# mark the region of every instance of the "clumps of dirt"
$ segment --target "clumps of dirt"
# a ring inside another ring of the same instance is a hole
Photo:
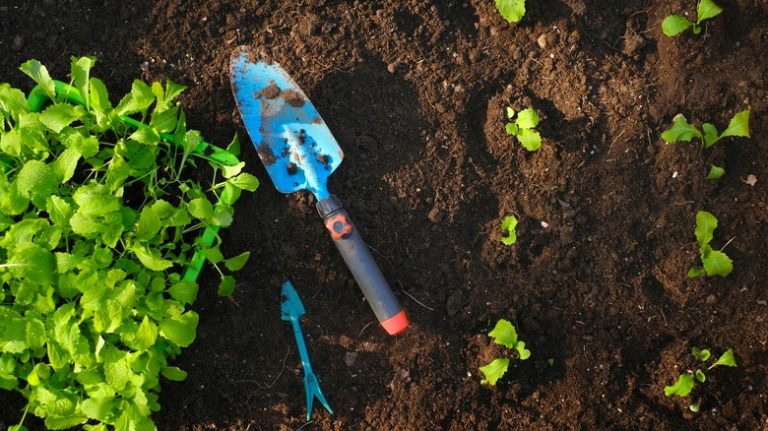
[[[270,84],[259,91],[254,93],[254,98],[258,99],[263,98],[272,100],[278,97],[281,93],[281,89],[274,81],[270,81]]]

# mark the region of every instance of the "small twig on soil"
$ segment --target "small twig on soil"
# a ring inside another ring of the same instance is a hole
[[[367,323],[361,330],[358,335],[359,336],[361,336],[366,329],[374,323],[374,322],[370,321],[372,322]]]
[[[727,241],[723,247],[721,247],[720,251],[722,251],[737,237],[733,237]]]
[[[432,308],[426,305],[417,299],[408,292],[407,291],[403,289],[402,291],[409,297],[417,303],[423,307],[431,311],[435,311],[434,308]]]
[[[269,385],[266,385],[266,388],[271,389],[284,372],[286,365],[287,359],[290,353],[290,349],[287,349],[284,358],[282,362],[282,367],[279,373],[278,374]]]
[[[296,431],[300,431],[309,425],[313,423],[314,423],[314,421],[310,421],[297,428]]]

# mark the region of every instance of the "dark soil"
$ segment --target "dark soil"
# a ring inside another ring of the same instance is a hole
[[[214,272],[204,274],[198,308],[201,316],[198,340],[176,360],[190,375],[184,383],[164,382],[157,422],[160,430],[384,430],[767,429],[767,394],[768,142],[768,5],[762,0],[718,0],[726,12],[707,23],[701,36],[663,37],[659,22],[672,12],[696,13],[694,0],[530,1],[524,22],[513,27],[499,17],[491,1],[216,1],[76,1],[0,2],[0,81],[31,87],[16,67],[28,58],[39,58],[57,77],[67,74],[70,55],[96,54],[101,59],[95,71],[117,93],[128,89],[133,78],[176,80],[190,86],[183,98],[190,125],[224,146],[235,132],[246,136],[230,91],[227,60],[237,44],[249,44],[281,63],[303,87],[346,152],[346,160],[331,179],[331,188],[346,204],[413,322],[405,334],[390,338],[380,329],[324,229],[309,195],[282,196],[275,191],[250,144],[242,154],[250,170],[262,180],[262,188],[238,202],[235,224],[223,234],[227,253],[254,252],[232,300],[217,298]],[[289,326],[279,318],[280,281],[293,279],[308,310],[303,323],[316,373],[336,414],[316,408],[313,423],[304,427],[305,404],[300,363]],[[733,347],[740,367],[713,370],[702,392],[702,412],[690,414],[685,400],[663,397],[663,387],[691,365],[690,347],[707,345],[717,354]],[[734,113],[750,106],[752,139],[728,139],[705,151],[697,143],[664,144],[659,136],[678,112],[695,122],[710,121],[723,128]],[[500,351],[485,336],[498,318],[512,319],[533,354],[527,362],[516,361],[496,388],[481,387],[478,368]],[[693,232],[695,213],[706,208],[721,220],[713,244],[733,257],[735,269],[730,277],[688,280],[685,273],[699,259]],[[536,107],[545,145],[530,154],[504,132],[504,108]],[[512,213],[520,219],[517,245],[501,245],[500,219]],[[9,426],[19,418],[22,399],[4,392],[0,416]],[[704,179],[712,162],[728,171],[719,182]],[[752,187],[743,181],[750,174],[758,179]]]

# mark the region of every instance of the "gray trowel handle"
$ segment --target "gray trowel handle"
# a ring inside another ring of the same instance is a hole
[[[335,196],[332,195],[318,202],[317,209],[343,258],[382,326],[391,335],[395,335],[408,327],[408,321],[405,313],[370,253],[358,230],[353,223],[349,215]]]

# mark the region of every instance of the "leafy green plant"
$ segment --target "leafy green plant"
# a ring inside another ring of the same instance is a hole
[[[516,136],[524,148],[530,151],[536,151],[541,147],[542,141],[539,132],[535,130],[540,120],[535,110],[531,107],[524,109],[517,114],[512,107],[507,107],[506,110],[507,119],[511,121],[505,124],[505,130],[508,135]],[[516,114],[517,118],[512,122],[512,121]]]
[[[508,22],[513,23],[511,22],[517,23],[523,18],[526,12],[525,5],[525,0],[495,0],[496,7],[501,16]]]
[[[516,228],[518,221],[515,216],[506,216],[502,221],[501,227],[506,235],[502,237],[501,242],[508,246],[513,244],[517,241]]]
[[[210,149],[196,130],[187,130],[184,111],[173,101],[185,88],[168,80],[165,85],[134,80],[131,91],[113,107],[105,83],[89,74],[95,58],[72,58],[70,85],[52,80],[45,66],[32,59],[20,68],[39,85],[31,94],[42,94],[54,103],[36,113],[22,91],[0,83],[0,263],[0,384],[0,388],[21,393],[28,401],[17,431],[28,413],[43,418],[48,429],[63,429],[78,426],[87,431],[135,431],[156,430],[149,414],[159,410],[160,375],[171,380],[183,380],[187,373],[167,362],[195,340],[198,316],[190,307],[198,294],[197,265],[208,256],[222,275],[222,293],[230,293],[229,280],[218,264],[235,271],[246,263],[247,253],[225,260],[221,254],[216,229],[232,224],[233,205],[243,190],[255,191],[258,179],[242,171],[243,163],[223,164],[201,149]],[[206,171],[203,165],[210,165],[211,182],[207,185],[194,178]]]
[[[695,234],[699,247],[699,252],[703,267],[692,267],[688,272],[688,278],[698,278],[705,274],[710,277],[716,275],[725,277],[731,273],[733,269],[732,261],[724,252],[712,249],[710,243],[713,238],[713,233],[718,225],[718,220],[710,213],[706,211],[699,211],[696,215],[696,223]]]
[[[662,139],[669,144],[681,141],[689,142],[695,138],[700,140],[704,148],[709,148],[722,139],[726,137],[750,137],[749,124],[750,110],[746,109],[738,113],[731,119],[727,128],[720,134],[714,125],[706,122],[702,124],[702,131],[686,120],[682,113],[675,116],[672,127],[661,134]]]
[[[497,322],[493,330],[489,332],[489,336],[493,338],[495,343],[516,351],[517,357],[521,360],[525,360],[529,358],[531,354],[530,350],[525,348],[525,342],[518,339],[518,335],[516,329],[508,320],[500,319]],[[485,377],[480,383],[495,386],[496,382],[506,373],[510,362],[510,358],[496,358],[488,364],[479,368]]]
[[[701,34],[701,22],[705,20],[710,19],[722,13],[723,9],[721,8],[711,0],[700,0],[697,7],[697,18],[695,22],[689,21],[686,17],[678,15],[672,15],[668,16],[663,20],[662,25],[663,33],[667,36],[673,37],[678,35],[689,28],[692,28],[692,32],[696,35]]]
[[[664,393],[667,397],[671,396],[686,397],[690,395],[694,388],[697,382],[702,383],[706,382],[707,378],[704,370],[698,368],[694,371],[688,371],[687,373],[679,375],[675,383],[664,387]],[[716,361],[705,369],[707,371],[719,366],[738,367],[732,349],[727,349]],[[709,349],[700,349],[694,346],[690,354],[698,361],[705,363],[711,358],[711,353]],[[698,412],[700,408],[700,401],[696,401],[689,404],[689,409],[694,412]]]

